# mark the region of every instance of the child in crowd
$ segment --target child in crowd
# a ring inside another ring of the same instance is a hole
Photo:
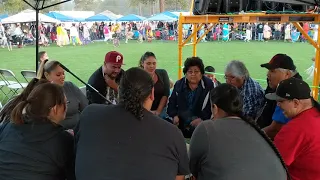
[[[206,68],[205,66],[205,76],[211,79],[214,84],[214,88],[221,84],[216,78],[215,75],[215,68],[211,66],[207,66]]]
[[[114,47],[119,47],[120,45],[119,35],[116,33],[114,33],[113,36],[113,43]]]

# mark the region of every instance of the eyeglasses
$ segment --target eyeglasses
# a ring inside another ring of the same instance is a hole
[[[234,76],[228,76],[226,75],[223,77],[227,80],[232,80],[236,77]]]
[[[187,71],[187,74],[191,74],[189,75],[195,74],[199,74],[201,72],[199,71],[194,71],[191,70]]]

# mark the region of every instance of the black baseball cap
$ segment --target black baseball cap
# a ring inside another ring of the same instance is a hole
[[[280,68],[291,70],[296,70],[296,66],[294,64],[292,58],[285,54],[277,54],[268,62],[270,63],[261,64],[260,66],[268,69],[269,70]]]
[[[265,97],[270,100],[280,101],[285,100],[291,100],[296,99],[300,100],[303,99],[307,99],[311,98],[311,90],[308,84],[302,80],[295,78],[290,78],[280,82],[277,88],[275,93],[271,93],[267,94],[266,95]]]

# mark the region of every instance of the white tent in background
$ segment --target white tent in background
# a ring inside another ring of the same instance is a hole
[[[165,22],[177,21],[177,19],[166,15],[161,13],[156,15],[149,17],[151,18],[145,19],[148,21],[167,21]]]
[[[34,10],[30,10],[28,9],[12,16],[10,16],[1,20],[2,23],[6,24],[13,23],[20,23],[35,22],[36,20],[36,13]],[[39,22],[55,23],[59,23],[60,21],[50,17],[43,14],[39,13]]]
[[[117,19],[123,17],[122,15],[118,15],[112,12],[113,11],[106,10],[100,13],[101,14],[102,14],[116,20]]]

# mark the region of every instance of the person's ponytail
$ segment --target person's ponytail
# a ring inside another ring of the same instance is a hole
[[[257,131],[270,146],[276,154],[284,168],[287,174],[287,180],[291,180],[291,178],[288,170],[284,160],[283,159],[280,153],[270,138],[266,135],[264,131],[262,131],[260,127],[257,125],[255,121],[247,117],[243,116],[243,113],[241,113],[237,116],[239,117],[246,122]]]
[[[28,105],[28,101],[21,101],[21,103],[20,101],[16,107],[15,107],[11,113],[11,122],[16,123],[14,124],[19,124],[19,125],[24,123],[22,116],[23,116],[23,111]]]
[[[133,114],[138,120],[142,120],[144,116],[143,113],[144,109],[144,103],[147,99],[152,93],[153,85],[153,81],[151,77],[147,72],[140,68],[136,67],[137,68],[131,68],[126,71],[121,79],[119,89],[119,96],[120,104],[123,104],[125,109],[126,110]]]
[[[47,60],[45,60],[41,62],[38,70],[37,77],[39,79],[46,79],[44,72],[45,73],[44,67],[47,61],[48,63],[48,60]]]

